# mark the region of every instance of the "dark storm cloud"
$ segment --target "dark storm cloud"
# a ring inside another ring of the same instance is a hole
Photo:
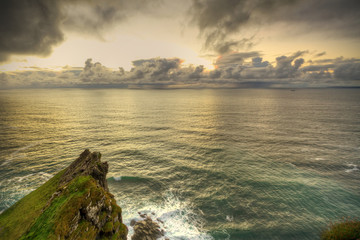
[[[60,28],[61,16],[59,10],[59,6],[58,1],[52,0],[40,0],[36,1],[24,0],[19,0],[15,1],[9,0],[0,1],[0,62],[7,60],[11,54],[26,54],[47,55],[50,53],[53,46],[59,43],[63,40],[63,34]]]
[[[151,8],[156,8],[159,1],[131,0],[104,0],[100,2],[93,0],[8,0],[2,0],[0,3],[0,62],[6,61],[12,54],[19,54],[38,55],[45,56],[51,53],[52,47],[60,43],[64,40],[64,29],[72,30],[77,32],[81,32],[100,37],[103,32],[117,23],[134,16],[139,12],[144,14],[151,13]]]
[[[322,33],[327,32],[336,37],[343,36],[356,38],[360,38],[360,1],[356,0],[255,0],[193,0],[190,12],[192,16],[192,20],[198,27],[201,33],[205,38],[205,47],[223,53],[227,50],[233,50],[238,44],[247,39],[232,39],[230,35],[237,33],[250,26],[268,25],[274,23],[285,23],[289,25],[293,31],[299,31],[303,30]],[[224,46],[220,48],[222,42],[224,42]],[[251,41],[246,44],[251,46]]]
[[[34,68],[29,71],[0,73],[0,88],[30,87],[111,87],[134,88],[202,88],[209,87],[213,88],[256,87],[285,87],[289,88],[298,87],[313,87],[360,86],[360,60],[339,58],[331,59],[326,59],[326,62],[313,64],[308,60],[305,65],[305,57],[311,55],[303,51],[299,51],[289,55],[277,57],[273,64],[263,59],[258,52],[247,52],[228,54],[218,61],[217,68],[211,71],[207,70],[201,65],[197,66],[191,65],[183,65],[181,59],[175,58],[162,58],[140,59],[133,62],[133,66],[128,72],[122,68],[110,69],[98,62],[93,62],[91,58],[86,60],[83,68],[64,67],[61,71]]]

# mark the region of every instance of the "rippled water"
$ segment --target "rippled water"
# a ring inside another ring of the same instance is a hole
[[[123,209],[124,220],[128,225],[130,220],[139,217],[137,211],[147,212],[162,220],[167,236],[173,239],[317,239],[321,230],[329,221],[345,216],[360,216],[360,90],[353,89],[289,90],[179,90],[57,89],[53,90],[0,90],[0,212],[44,182],[75,159],[86,148],[101,152],[104,160],[110,163],[108,178],[110,189]]]

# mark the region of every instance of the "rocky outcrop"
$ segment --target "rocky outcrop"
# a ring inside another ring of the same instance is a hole
[[[86,149],[70,166],[59,173],[39,188],[23,198],[17,203],[0,215],[0,239],[127,239],[127,228],[122,221],[121,208],[117,205],[113,195],[108,190],[106,176],[108,169],[108,163],[100,161],[101,154],[97,152],[92,153]]]
[[[159,224],[157,222],[153,221],[151,217],[144,214],[139,213],[139,215],[144,219],[140,221],[134,221],[131,223],[133,226],[134,231],[134,235],[132,236],[131,240],[155,240],[163,236],[164,236],[164,230],[160,228]]]
[[[107,191],[108,191],[106,176],[109,167],[107,162],[100,162],[101,157],[101,153],[97,152],[91,153],[88,148],[82,153],[81,153],[79,157],[66,169],[60,180],[60,184],[64,185],[68,183],[75,178],[79,176],[92,176],[97,182],[101,186]]]

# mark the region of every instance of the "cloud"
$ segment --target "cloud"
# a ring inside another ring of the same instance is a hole
[[[115,71],[104,66],[99,62],[92,63],[92,59],[88,59],[85,61],[85,65],[83,69],[79,74],[80,81],[79,84],[94,85],[107,84],[111,84],[117,82],[117,80],[121,78],[123,72],[119,71]]]
[[[49,55],[53,46],[63,41],[63,34],[60,29],[61,15],[59,11],[59,5],[57,1],[48,1],[44,0],[34,1],[18,0],[20,1],[0,1],[0,62],[7,60],[11,54],[32,54],[44,56]]]
[[[234,39],[234,34],[240,33],[250,27],[258,27],[262,26],[266,27],[272,24],[281,23],[289,26],[291,30],[297,32],[301,31],[321,33],[328,33],[336,37],[347,37],[359,39],[360,35],[360,20],[359,16],[360,6],[360,1],[356,0],[319,0],[315,1],[309,0],[259,0],[255,1],[251,0],[194,0],[190,9],[191,20],[199,29],[201,34],[205,39],[204,45],[207,49],[216,51],[221,54],[243,47],[240,43],[245,41],[247,46],[252,46],[252,39],[246,38]]]
[[[116,24],[136,15],[138,13],[151,14],[152,9],[158,8],[159,1],[133,0],[134,1],[122,0],[104,0],[100,2],[93,0],[38,0],[34,1],[22,0],[13,1],[9,0],[0,1],[0,62],[7,61],[12,54],[21,54],[45,56],[50,54],[53,47],[60,43],[64,40],[64,31],[73,31],[85,33],[93,36],[100,37],[107,30]]]
[[[50,70],[42,69],[44,70],[28,71],[22,71],[3,73],[0,76],[0,82],[2,82],[5,76],[6,85],[1,84],[1,88],[5,89],[8,88],[47,88],[68,87],[72,87],[77,86],[79,80],[78,76],[74,73],[64,71],[60,72]]]
[[[131,79],[148,83],[153,82],[164,82],[172,81],[175,73],[180,67],[182,60],[175,58],[165,59],[167,58],[154,58],[150,59],[145,59],[137,60],[132,62],[134,67],[130,71],[129,73],[125,74],[125,79]]]
[[[331,69],[335,67],[335,64],[327,64],[323,65],[311,65],[303,67],[302,70],[303,72],[307,72],[322,71],[329,71],[327,70]]]
[[[249,47],[253,44],[247,37],[239,40],[229,39],[227,35],[238,31],[242,25],[249,21],[250,15],[247,9],[247,1],[240,0],[236,1],[230,0],[194,0],[190,10],[192,17],[192,21],[199,27],[201,35],[205,36],[205,48],[214,50],[220,54],[228,53],[229,52],[240,46],[244,47],[245,45]]]
[[[157,10],[161,2],[158,0],[153,1],[139,0],[102,0],[101,2],[93,0],[90,1],[86,0],[65,0],[65,2],[62,6],[62,11],[64,14],[64,18],[63,25],[65,29],[69,30],[101,37],[104,32],[115,25],[139,14],[145,15],[148,14],[158,14]]]
[[[87,84],[95,84],[93,85],[105,84],[134,85],[141,84],[139,85],[150,84],[171,84],[175,78],[180,79],[180,75],[182,75],[184,69],[180,68],[182,60],[175,58],[154,58],[150,59],[140,59],[132,62],[133,66],[130,71],[126,71],[121,67],[117,70],[110,69],[104,66],[99,62],[93,63],[91,58],[86,60],[83,70],[79,76],[82,83]],[[193,74],[199,74],[203,70],[196,69]],[[186,76],[194,77],[189,74]]]
[[[54,71],[47,69],[32,68],[27,71],[8,72],[0,74],[0,88],[10,88],[25,87],[29,88],[72,87],[109,87],[132,88],[223,88],[251,87],[260,88],[282,87],[286,88],[303,87],[321,87],[354,86],[360,87],[360,59],[348,59],[342,58],[326,59],[322,62],[317,60],[311,61],[305,61],[305,57],[311,55],[304,51],[299,51],[286,56],[278,56],[274,64],[263,59],[258,52],[240,52],[225,55],[216,62],[216,70],[207,70],[201,65],[184,65],[182,60],[178,58],[162,58],[140,59],[132,62],[133,66],[128,72],[121,67],[114,69],[110,69],[99,62],[95,62],[91,59],[86,60],[83,68],[74,68],[67,66],[58,71]]]
[[[339,65],[335,67],[334,71],[334,75],[337,79],[352,80],[360,80],[360,61],[355,61],[355,62],[339,64]]]
[[[320,57],[326,55],[326,52],[325,51],[315,54],[315,57]]]
[[[258,57],[260,55],[259,52],[253,51],[251,52],[238,52],[224,55],[224,56],[219,57],[215,63],[215,65],[219,66],[224,65],[242,64],[244,61],[246,59],[254,57]]]
[[[8,86],[9,78],[7,74],[3,72],[1,73],[0,74],[0,86],[6,87]]]
[[[299,69],[304,62],[304,58],[297,58],[299,57],[306,53],[306,52],[303,51],[299,51],[290,56],[281,56],[276,58],[276,66],[274,70],[275,76],[275,77],[280,79],[283,78],[294,78],[298,72]]]
[[[265,67],[269,66],[269,62],[268,61],[264,61],[263,63],[263,59],[260,57],[256,57],[252,58],[252,64],[253,66],[258,68],[261,67]]]

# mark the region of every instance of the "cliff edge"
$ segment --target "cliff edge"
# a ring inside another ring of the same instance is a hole
[[[97,152],[91,152],[87,149],[68,167],[60,172],[37,189],[20,200],[0,215],[0,239],[101,239],[127,239],[127,228],[122,221],[121,208],[117,205],[113,195],[108,190],[106,176],[108,169],[108,163],[100,161],[101,154]]]

